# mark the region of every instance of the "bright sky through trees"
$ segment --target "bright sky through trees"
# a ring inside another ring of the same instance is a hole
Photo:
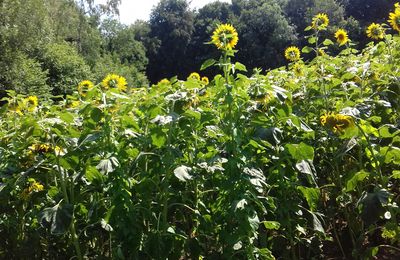
[[[160,0],[122,0],[120,7],[120,19],[121,23],[128,24],[132,24],[135,20],[139,19],[144,20],[148,20],[150,13],[152,9]],[[202,7],[208,3],[218,1],[218,0],[192,0],[190,6],[197,9]],[[96,0],[97,3],[101,3],[107,0]],[[230,0],[219,0],[221,2],[230,2]]]

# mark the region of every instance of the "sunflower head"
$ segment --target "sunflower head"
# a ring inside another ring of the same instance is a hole
[[[389,22],[393,29],[399,32],[400,32],[400,5],[398,5],[395,10],[394,12],[389,13],[389,18],[388,22]]]
[[[335,114],[331,112],[329,113],[330,112],[326,113],[320,117],[320,121],[322,125],[327,127],[331,129],[334,133],[340,134],[344,133],[346,129],[354,127],[355,125],[353,118],[351,116],[339,114]]]
[[[159,85],[167,85],[172,83],[167,79],[165,78],[161,80],[156,84]]]
[[[347,32],[343,29],[338,29],[335,34],[335,37],[339,46],[341,46],[347,43],[349,40]]]
[[[190,80],[188,79],[193,79],[199,81],[200,81],[200,77],[201,78],[199,74],[200,73],[194,72],[192,72],[187,79]]]
[[[289,46],[285,51],[285,58],[290,61],[295,62],[293,61],[298,61],[300,58],[300,51],[297,47],[293,46]]]
[[[369,25],[366,31],[367,36],[372,39],[377,40],[383,39],[385,35],[385,30],[381,24],[379,24],[373,23]]]
[[[326,29],[329,24],[329,19],[327,15],[328,14],[323,13],[319,13],[313,17],[312,20],[311,27],[316,30]]]
[[[303,75],[303,67],[301,63],[299,62],[297,62],[297,64],[296,62],[292,68],[293,71],[295,75],[299,77]]]
[[[22,110],[20,105],[16,102],[12,103],[11,102],[8,106],[8,110],[13,113],[15,113],[22,116],[23,114],[21,110]]]
[[[211,38],[211,43],[213,43],[218,49],[225,50],[231,50],[237,45],[239,38],[238,39],[238,34],[236,30],[232,25],[228,24],[220,24],[215,30]]]
[[[94,86],[93,82],[92,82],[88,80],[85,80],[81,82],[78,85],[78,92],[82,97],[86,96],[87,92],[94,87]]]
[[[32,112],[37,108],[38,104],[38,100],[37,96],[30,96],[26,98],[23,101],[25,108],[30,112]]]
[[[208,77],[205,76],[201,78],[201,82],[205,85],[208,85],[209,84],[209,80]]]
[[[125,78],[121,76],[114,74],[109,74],[103,79],[102,84],[102,85],[104,89],[116,88],[120,90],[121,91],[126,91],[127,87],[127,82]]]

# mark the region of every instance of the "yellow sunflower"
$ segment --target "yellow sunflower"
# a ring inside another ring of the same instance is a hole
[[[326,113],[320,117],[320,121],[322,125],[328,127],[335,133],[343,133],[346,129],[354,127],[355,125],[353,118],[351,116],[339,114],[335,114],[331,112],[332,113]]]
[[[211,38],[211,43],[213,43],[218,49],[227,50],[231,50],[237,45],[239,38],[238,39],[238,34],[234,27],[232,25],[228,24],[220,24],[213,33],[212,37]]]
[[[34,144],[29,147],[30,152],[31,151],[37,153],[47,153],[52,151],[52,149],[50,145],[48,144]]]
[[[30,112],[32,112],[37,108],[38,104],[38,100],[37,96],[30,96],[26,98],[23,101],[25,108]]]
[[[293,46],[289,46],[285,51],[285,58],[290,61],[295,62],[293,61],[298,61],[300,58],[300,51],[297,47]]]
[[[15,113],[19,115],[23,115],[21,107],[16,103],[10,103],[8,107],[9,111]]]
[[[367,36],[372,39],[376,40],[383,39],[385,35],[385,31],[382,25],[374,23],[373,23],[369,25],[366,31]]]
[[[393,29],[399,32],[400,32],[400,7],[396,7],[395,11],[390,13],[388,22],[389,22]]]
[[[294,64],[294,67],[293,65],[292,69],[295,75],[299,77],[303,75],[303,68],[302,64],[298,62],[299,63]]]
[[[201,80],[204,85],[208,85],[209,84],[209,80],[208,77],[205,76],[201,78]]]
[[[311,27],[316,30],[318,30],[325,29],[329,24],[329,19],[327,15],[328,14],[323,13],[319,13],[313,17],[312,20]]]
[[[94,87],[94,86],[93,82],[92,82],[88,80],[85,80],[81,82],[78,85],[78,92],[82,97],[86,96],[87,92]]]
[[[127,82],[125,78],[121,76],[114,74],[109,74],[103,79],[102,84],[103,88],[106,89],[113,88],[117,88],[122,91],[126,91],[127,87]]]
[[[200,77],[201,78],[199,74],[200,73],[194,72],[192,72],[187,79],[190,80],[188,79],[192,79],[200,81]]]
[[[168,79],[164,78],[165,79],[160,80],[157,85],[165,85],[163,84],[167,85],[171,83],[170,82]]]
[[[337,41],[339,44],[339,46],[341,46],[345,44],[349,41],[348,35],[346,31],[342,29],[338,29],[335,34],[335,37]]]

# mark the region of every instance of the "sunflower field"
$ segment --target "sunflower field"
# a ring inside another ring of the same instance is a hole
[[[0,258],[7,259],[398,259],[400,255],[399,194],[400,182],[400,7],[397,3],[389,17],[389,25],[372,23],[365,31],[371,41],[364,50],[354,50],[350,35],[341,28],[330,39],[321,36],[329,26],[329,17],[323,13],[316,15],[306,30],[309,34],[307,47],[290,46],[282,51],[289,65],[262,73],[259,69],[249,73],[244,64],[235,61],[236,47],[240,37],[232,24],[220,24],[208,42],[218,48],[222,56],[205,61],[199,72],[192,72],[185,81],[174,77],[148,87],[132,88],[122,76],[110,74],[100,82],[82,81],[74,93],[63,98],[46,100],[9,91],[0,110]],[[212,68],[221,71],[214,78],[206,78],[203,71]],[[333,48],[340,49],[339,55],[330,55]],[[306,61],[305,56],[315,57]]]

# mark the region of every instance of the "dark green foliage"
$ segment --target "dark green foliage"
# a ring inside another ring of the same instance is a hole
[[[242,7],[237,27],[240,37],[238,47],[241,50],[238,54],[238,59],[246,64],[249,68],[261,67],[262,68],[270,68],[279,66],[284,64],[284,57],[282,52],[287,46],[296,42],[297,38],[294,27],[289,23],[277,1],[271,1],[267,0],[261,1],[252,0],[245,3]]]
[[[13,60],[8,69],[2,75],[3,79],[0,86],[0,90],[3,91],[11,89],[16,91],[18,93],[27,95],[33,93],[38,96],[45,96],[50,94],[51,88],[47,83],[48,78],[47,75],[47,71],[42,69],[41,64],[37,60],[30,58],[25,54],[17,51],[14,55]]]
[[[187,60],[185,58],[188,46],[190,42],[194,28],[194,13],[189,8],[189,3],[185,0],[161,0],[160,2],[153,10],[150,17],[150,38],[154,38],[158,43],[157,48],[152,52],[148,52],[149,61],[149,65],[146,72],[152,81],[156,81],[162,78],[177,75],[185,77],[189,71],[185,69]]]

